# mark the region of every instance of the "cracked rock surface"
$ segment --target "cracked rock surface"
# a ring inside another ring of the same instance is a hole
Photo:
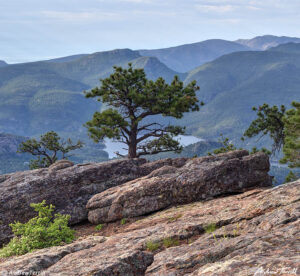
[[[215,156],[209,156],[190,159],[181,167],[177,168],[170,166],[165,166],[158,169],[146,176],[109,189],[92,197],[88,202],[87,207],[89,211],[88,218],[90,222],[96,224],[115,221],[124,218],[136,217],[147,214],[172,206],[179,204],[185,204],[225,194],[241,192],[254,187],[264,187],[271,186],[271,178],[268,174],[269,168],[269,160],[267,155],[261,152],[250,156],[246,150],[241,150]]]
[[[153,275],[157,276],[174,275],[266,275],[261,271],[278,271],[277,275],[299,275],[300,269],[299,241],[300,229],[300,180],[271,189],[262,188],[256,189],[240,194],[174,207],[141,219],[129,225],[124,232],[110,237],[90,236],[68,245],[40,250],[23,256],[12,258],[0,264],[0,275],[16,270],[33,271],[43,271],[45,275]],[[163,243],[166,238],[179,241],[170,247],[165,247]],[[147,249],[149,242],[157,243],[161,246],[153,251]],[[217,225],[215,231],[207,234],[204,229],[211,224]],[[299,274],[284,274],[283,271],[296,272]]]
[[[22,256],[5,259],[0,264],[0,275],[8,275],[14,271],[35,272],[42,272],[46,275],[88,275],[131,276],[148,275],[154,276],[215,275],[226,276],[230,275],[247,276],[258,275],[300,275],[300,179],[298,181],[282,185],[274,188],[266,187],[262,184],[241,193],[217,197],[185,204],[176,204],[172,207],[141,217],[135,221],[125,225],[123,232],[106,237],[99,231],[94,235],[83,237],[67,245],[39,250]],[[168,163],[166,169],[159,165],[158,171],[153,171],[151,178],[174,173],[174,164]]]
[[[15,221],[25,222],[36,215],[30,206],[30,203],[38,203],[46,200],[47,204],[52,204],[56,206],[56,212],[71,215],[71,224],[78,223],[87,219],[88,213],[86,209],[86,205],[88,201],[92,196],[115,186],[146,175],[164,165],[181,166],[185,163],[186,158],[179,158],[175,159],[166,159],[154,162],[148,162],[144,159],[124,160],[118,160],[100,163],[93,163],[73,165],[71,162],[64,160],[59,161],[47,169],[40,169],[3,175],[0,175],[0,246],[11,237],[11,233],[9,225]]]

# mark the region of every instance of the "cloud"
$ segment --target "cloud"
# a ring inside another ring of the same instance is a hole
[[[181,0],[84,0],[53,0],[49,1],[33,0],[14,0],[0,1],[0,59],[15,60],[41,59],[41,57],[58,56],[119,48],[159,48],[166,47],[213,38],[220,38],[234,40],[243,37],[252,37],[265,34],[300,36],[299,26],[300,22],[299,12],[300,6],[300,0]]]
[[[44,18],[62,21],[74,22],[83,21],[87,22],[88,21],[100,21],[113,20],[117,20],[118,18],[118,14],[110,12],[93,11],[91,12],[87,11],[83,12],[78,12],[60,11],[50,10],[46,10],[41,12]]]
[[[118,0],[121,2],[137,3],[140,4],[148,4],[156,1],[152,0]]]
[[[261,10],[263,10],[261,8],[256,6],[250,5],[249,5],[245,7],[247,8],[247,9],[256,11]]]
[[[234,6],[230,5],[202,5],[198,4],[195,6],[198,11],[204,12],[208,12],[223,13],[232,12],[235,8]]]

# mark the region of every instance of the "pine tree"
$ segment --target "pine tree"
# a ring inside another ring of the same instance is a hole
[[[68,153],[73,150],[81,148],[84,144],[79,140],[74,145],[71,139],[67,139],[67,141],[62,140],[56,132],[51,131],[41,135],[41,136],[39,141],[33,138],[22,142],[19,146],[18,152],[23,153],[29,153],[33,155],[38,157],[37,159],[31,160],[29,165],[30,169],[45,168],[56,162],[58,158],[65,159],[68,157]]]
[[[261,136],[270,135],[273,141],[272,151],[279,151],[283,148],[283,157],[280,161],[281,163],[286,164],[291,168],[296,168],[300,167],[300,102],[293,101],[292,104],[292,109],[288,110],[282,105],[280,109],[276,106],[271,107],[267,104],[264,104],[258,108],[253,108],[257,113],[258,118],[252,122],[249,128],[244,132],[244,137],[253,137],[261,134]],[[294,172],[290,171],[289,175],[287,176],[286,181],[294,180],[299,177]]]
[[[294,108],[287,111],[285,116],[283,120],[284,124],[284,134],[285,136],[283,148],[284,157],[282,158],[281,163],[288,163],[289,167],[293,168],[300,167],[300,102],[293,102],[292,105]]]
[[[85,124],[90,135],[96,143],[106,138],[108,138],[116,140],[126,145],[129,158],[137,158],[143,155],[153,154],[170,151],[180,152],[182,148],[179,143],[174,137],[181,134],[184,134],[185,128],[180,126],[166,125],[161,122],[155,122],[152,120],[146,120],[147,117],[155,115],[169,116],[177,118],[182,118],[184,113],[186,112],[199,110],[198,100],[196,96],[196,92],[199,88],[194,81],[184,86],[176,75],[170,85],[162,78],[158,78],[156,81],[148,80],[143,69],[133,69],[131,64],[128,64],[128,68],[114,67],[114,72],[108,78],[101,80],[101,87],[97,87],[86,93],[87,98],[95,97],[109,108],[101,112],[95,112],[92,119]]]

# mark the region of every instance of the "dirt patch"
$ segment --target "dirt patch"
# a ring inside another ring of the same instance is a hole
[[[106,223],[102,224],[102,226],[97,229],[97,225],[92,224],[87,221],[83,223],[72,226],[71,228],[75,230],[76,231],[75,233],[76,239],[80,237],[86,237],[90,235],[99,235],[108,237],[112,236],[116,234],[127,232],[129,231],[130,225],[137,221],[137,220],[141,218],[134,218],[130,219],[125,219],[121,221],[118,221],[110,223]]]

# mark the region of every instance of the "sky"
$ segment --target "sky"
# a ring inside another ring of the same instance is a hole
[[[0,0],[0,60],[4,60],[9,63],[15,63],[33,61],[84,53],[90,53],[118,48],[149,49],[161,48],[202,41],[208,39],[217,38],[229,40],[235,40],[241,38],[250,38],[261,35],[270,34],[274,35],[300,37],[300,0]]]

